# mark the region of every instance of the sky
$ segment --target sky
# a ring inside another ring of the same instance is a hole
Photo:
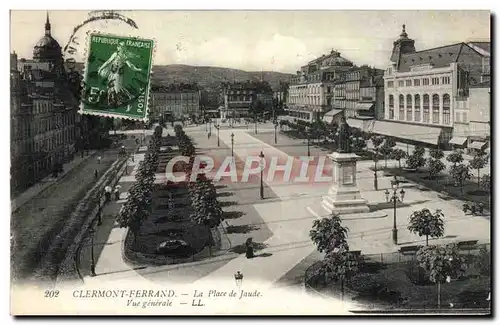
[[[98,22],[89,24],[77,34],[78,40],[84,40],[86,32],[90,29],[106,33],[137,36],[156,39],[155,64],[181,64],[235,68],[250,71],[272,71],[294,73],[309,61],[334,49],[340,52],[342,56],[359,65],[366,64],[380,68],[387,67],[394,40],[398,39],[403,23],[410,38],[414,39],[417,51],[444,45],[473,40],[490,41],[490,12],[484,11],[324,11],[118,11],[136,22],[139,28],[135,30],[123,23],[110,23]],[[12,10],[11,14],[10,51],[15,51],[19,57],[31,58],[34,44],[44,35],[46,11],[24,11]],[[67,11],[49,10],[49,14],[52,27],[52,35],[63,47],[68,41],[74,27],[89,17],[89,11]],[[83,41],[78,48],[77,57],[83,62],[85,48]]]

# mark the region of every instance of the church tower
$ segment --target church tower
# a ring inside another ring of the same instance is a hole
[[[396,69],[399,65],[399,60],[402,54],[416,53],[415,46],[415,41],[412,39],[408,38],[408,35],[405,30],[405,25],[402,25],[402,32],[400,35],[399,39],[397,40],[393,43],[394,45],[391,57],[390,59],[392,63],[396,65]]]

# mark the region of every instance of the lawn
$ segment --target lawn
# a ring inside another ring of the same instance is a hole
[[[348,291],[353,300],[372,308],[397,308],[420,309],[433,309],[438,307],[437,285],[428,281],[428,277],[424,272],[420,272],[416,262],[410,261],[386,264],[377,262],[365,261],[358,276],[366,280],[347,284]],[[472,258],[472,263],[461,277],[450,282],[441,284],[441,308],[488,308],[488,303],[486,299],[491,289],[491,277],[487,274],[481,273],[477,261],[477,257],[469,256],[469,262]],[[338,296],[340,291],[338,283],[332,282],[319,290],[323,293]]]

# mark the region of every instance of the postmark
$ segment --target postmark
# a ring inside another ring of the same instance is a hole
[[[146,120],[149,100],[151,71],[154,51],[154,40],[91,32],[88,37],[81,97],[80,112],[86,114],[141,120]]]

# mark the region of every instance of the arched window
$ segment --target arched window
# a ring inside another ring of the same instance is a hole
[[[394,119],[394,99],[393,95],[389,95],[389,119]]]
[[[450,97],[448,94],[444,94],[446,95],[443,95],[443,124],[447,124],[447,125],[451,124],[451,120],[450,101]]]
[[[404,120],[404,108],[405,110],[404,103],[404,95],[400,94],[402,95],[399,95],[399,120]]]
[[[412,97],[411,95],[407,95],[406,98],[406,120],[408,121],[412,121],[413,117],[412,107]]]
[[[435,94],[432,97],[432,123],[437,124],[439,124],[439,110],[440,102],[439,104],[440,98],[439,100],[439,95]]]
[[[430,104],[429,95],[425,94],[424,96],[423,94],[423,122],[425,123],[429,123],[430,119]]]

